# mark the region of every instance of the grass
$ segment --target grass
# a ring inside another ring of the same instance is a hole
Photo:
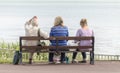
[[[12,63],[13,59],[14,53],[16,50],[19,50],[19,43],[18,42],[14,43],[8,43],[3,41],[1,42],[0,43],[0,63]],[[36,62],[47,62],[48,60],[48,53],[40,53],[40,55],[38,55],[35,53],[33,57],[33,61]],[[106,55],[108,56],[102,55],[95,55],[95,60],[119,60],[120,58],[120,56],[116,56],[112,55],[114,56]],[[23,58],[22,57],[23,61],[24,62],[28,62],[29,58],[29,53],[24,53],[22,54]],[[82,58],[81,53],[78,53],[77,58],[77,60],[81,60]],[[67,57],[68,56],[71,61],[72,59],[72,53],[67,53]],[[87,55],[87,60],[89,60],[89,55]]]
[[[1,49],[0,54],[0,63],[11,63],[13,58],[14,51],[17,49],[18,49],[19,45],[18,47],[18,42],[16,43],[8,43],[3,41],[1,42],[0,43],[0,51]]]
[[[12,63],[14,55],[14,52],[19,50],[19,43],[18,42],[12,43],[8,43],[4,41],[0,42],[0,63]],[[42,53],[39,55],[38,55],[35,53],[33,57],[34,62],[41,62],[49,60],[48,59],[48,53]],[[22,54],[23,60],[23,62],[28,62],[29,58],[29,53],[24,53]]]
[[[14,43],[8,43],[4,41],[0,42],[0,51],[1,49],[0,54],[0,63],[12,63],[14,55],[14,52],[17,50],[19,50],[19,43],[18,42]],[[35,53],[33,57],[33,61],[36,62],[47,62],[48,60],[48,53],[40,53],[40,55],[38,55]],[[23,62],[28,62],[29,58],[29,53],[24,53],[22,54],[23,60]],[[68,54],[68,56],[71,56],[71,54]]]

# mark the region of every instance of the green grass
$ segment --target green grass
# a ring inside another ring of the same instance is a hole
[[[13,59],[14,53],[16,50],[19,50],[19,43],[18,42],[14,43],[8,43],[3,41],[1,42],[0,43],[0,63],[12,63]],[[48,60],[48,53],[40,53],[40,55],[38,55],[35,53],[33,57],[33,61],[36,62],[47,62]],[[113,56],[107,55],[109,56],[101,55],[95,55],[95,60],[119,60],[120,56]],[[23,52],[22,57],[23,62],[28,62],[29,58],[29,53],[24,53]],[[78,53],[77,58],[77,60],[82,60],[82,58],[81,53]],[[68,58],[69,56],[70,62],[72,59],[72,53],[67,53]],[[89,60],[89,55],[87,55],[87,60]]]
[[[12,63],[14,55],[14,52],[18,50],[19,50],[19,43],[18,42],[14,43],[8,43],[4,41],[3,41],[1,42],[0,43],[0,63]],[[48,53],[42,53],[39,55],[38,55],[35,53],[33,57],[33,61],[36,62],[41,62],[45,61],[45,63],[48,59]],[[24,53],[22,54],[23,60],[23,62],[28,62],[29,58],[29,53]]]
[[[17,47],[18,49],[18,43],[7,43],[3,41],[1,42],[0,43],[0,51],[1,49],[0,54],[0,63],[11,63],[12,61],[14,52]]]

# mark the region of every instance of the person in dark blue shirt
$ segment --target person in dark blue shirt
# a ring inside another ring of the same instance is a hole
[[[50,33],[50,37],[51,37],[54,36],[52,37],[59,36],[64,36],[65,37],[69,35],[68,28],[67,27],[63,25],[63,19],[59,16],[55,18],[54,26],[52,27]],[[58,43],[59,46],[66,46],[67,44],[67,40],[59,40]],[[54,53],[49,53],[49,62],[52,63],[53,63],[53,59]],[[65,53],[61,53],[61,60],[60,60],[62,64],[65,60]],[[52,46],[58,45],[57,44],[55,40],[54,40],[52,40],[50,41]],[[55,51],[55,49],[50,49],[50,51]],[[64,49],[58,49],[64,51],[66,50]]]

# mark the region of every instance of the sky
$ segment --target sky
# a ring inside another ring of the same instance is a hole
[[[58,5],[56,4],[79,4],[79,3],[83,4],[90,3],[88,4],[92,3],[96,3],[99,4],[103,3],[107,3],[111,4],[112,2],[112,6],[114,2],[114,5],[118,5],[120,2],[120,0],[0,0],[0,6],[5,5],[25,5],[23,6],[30,5],[38,5],[42,4],[40,5],[52,4],[50,5],[54,4]]]
[[[0,0],[0,3],[13,2],[120,2],[120,0]]]

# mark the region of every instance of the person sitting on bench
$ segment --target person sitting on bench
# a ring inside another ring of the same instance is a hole
[[[41,30],[38,25],[38,18],[39,17],[35,16],[27,22],[25,24],[25,36],[38,36],[38,32],[39,30],[39,35],[44,38],[48,38],[48,37],[47,33]],[[38,41],[36,40],[26,40],[25,42],[25,46],[34,46],[38,45]],[[37,49],[26,49],[30,52],[29,63],[30,64],[32,64],[32,59],[33,55],[36,50]]]
[[[64,37],[68,36],[69,32],[68,34],[68,28],[64,25],[63,24],[63,19],[59,16],[55,18],[54,26],[51,28],[50,34],[51,38],[53,35],[53,37],[58,36],[64,36]],[[59,40],[58,43],[59,46],[66,46],[67,44],[67,40]],[[54,53],[49,53],[49,63],[54,63],[53,59]],[[65,53],[62,52],[61,55],[61,63],[64,63],[65,59]],[[56,46],[57,44],[55,40],[52,40],[50,41],[52,46]],[[57,50],[59,52],[59,50],[61,51],[65,51],[65,49],[60,49],[58,50],[59,49],[50,49],[50,51],[56,51]]]
[[[81,28],[77,30],[76,36],[80,37],[83,36],[93,36],[93,31],[92,30],[88,28],[87,21],[87,19],[81,19],[80,24]],[[84,46],[88,46],[92,45],[92,41],[90,40],[85,40],[79,41],[75,40],[75,43],[78,42],[80,43],[77,45]],[[86,63],[86,52],[81,52],[82,54],[83,60],[79,62],[82,63]],[[72,58],[72,63],[76,63],[76,60],[77,52],[74,52]],[[75,50],[78,51],[79,51],[79,49]]]

